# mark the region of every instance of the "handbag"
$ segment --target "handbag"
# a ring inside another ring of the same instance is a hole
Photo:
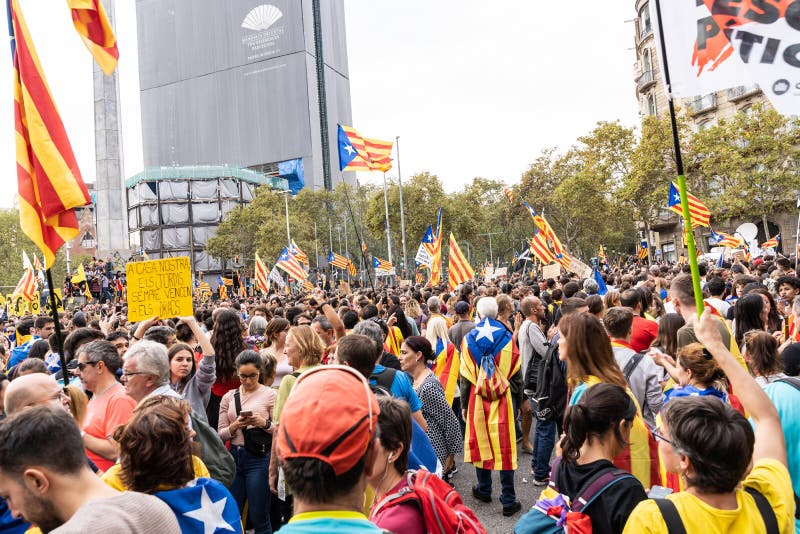
[[[272,441],[272,435],[262,428],[242,429],[244,440],[244,448],[250,453],[255,456],[264,457],[271,451]],[[234,394],[235,407],[237,418],[241,411],[241,402],[240,391],[237,389]]]

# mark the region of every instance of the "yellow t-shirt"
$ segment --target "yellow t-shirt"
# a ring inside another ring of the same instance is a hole
[[[122,481],[120,477],[121,471],[121,465],[118,463],[112,466],[103,474],[102,479],[106,484],[119,491],[127,491],[128,489]],[[194,474],[195,478],[210,478],[210,474],[204,462],[198,457],[193,455],[192,457]],[[175,488],[172,487],[162,486],[156,489],[162,491]]]
[[[695,496],[685,491],[673,494],[668,497],[675,505],[681,517],[687,533],[715,534],[764,532],[764,523],[752,496],[742,489],[736,490],[737,506],[736,510],[723,510],[712,507]],[[765,459],[756,463],[752,471],[743,482],[743,487],[753,488],[765,496],[775,513],[780,532],[784,534],[794,533],[794,496],[788,469],[777,460]],[[645,500],[638,504],[627,521],[623,534],[634,534],[647,533],[668,534],[667,526],[654,500]]]

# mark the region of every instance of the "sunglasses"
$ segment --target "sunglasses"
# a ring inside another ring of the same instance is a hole
[[[83,372],[87,366],[93,366],[97,364],[99,362],[78,362],[77,365],[79,371]]]

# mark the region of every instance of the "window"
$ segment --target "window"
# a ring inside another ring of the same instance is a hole
[[[646,97],[646,111],[648,115],[653,116],[657,114],[655,92],[649,92]]]
[[[747,105],[740,110],[746,117],[750,117],[752,114],[753,110],[751,105]]]
[[[639,34],[640,38],[642,38],[649,34],[652,30],[651,22],[650,17],[649,2],[645,2],[639,12]]]
[[[676,261],[676,248],[674,243],[667,243],[662,246],[663,261],[672,262]]]
[[[645,73],[652,71],[651,51],[649,48],[645,48],[643,51],[641,60],[642,72]]]

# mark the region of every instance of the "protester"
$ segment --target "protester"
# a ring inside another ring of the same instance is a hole
[[[277,394],[274,390],[260,383],[260,376],[263,371],[263,362],[261,357],[256,351],[246,350],[237,356],[235,363],[237,375],[241,383],[240,387],[225,394],[220,404],[219,425],[218,431],[222,440],[230,442],[230,450],[236,462],[236,476],[230,490],[237,502],[241,514],[247,504],[248,516],[256,534],[267,534],[272,532],[269,513],[271,496],[268,484],[268,471],[272,446],[272,412]]]
[[[116,428],[126,423],[130,417],[137,401],[126,394],[126,388],[116,380],[116,374],[120,366],[120,360],[116,349],[109,341],[97,340],[80,346],[77,353],[78,373],[84,389],[93,393],[87,407],[86,418],[82,427],[82,436],[87,455],[103,472],[111,467],[118,457],[118,447],[113,438]]]
[[[81,433],[71,416],[60,409],[54,409],[44,406],[34,406],[6,419],[0,426],[0,493],[7,498],[11,512],[38,526],[42,531],[60,534],[95,532],[136,533],[140,532],[181,533],[174,513],[157,497],[134,492],[120,493],[107,485],[91,471],[86,461]]]
[[[448,403],[442,385],[428,366],[436,360],[429,340],[421,336],[411,336],[403,341],[400,357],[402,370],[412,377],[414,389],[422,402],[422,413],[427,424],[427,434],[439,460],[443,466],[444,476],[448,477],[455,467],[455,455],[462,452],[463,440],[458,419]],[[435,318],[428,321],[428,329],[430,332],[432,322],[443,319]]]
[[[167,354],[170,366],[170,387],[188,401],[192,408],[192,412],[198,417],[207,422],[207,416],[206,411],[210,398],[212,386],[216,378],[216,370],[214,350],[206,334],[200,328],[194,316],[180,319],[188,325],[200,345],[202,357],[198,365],[195,360],[194,352],[190,346],[181,343],[171,346]]]
[[[355,534],[380,533],[381,529],[371,523],[363,513],[366,478],[371,475],[377,452],[374,441],[380,409],[366,379],[358,372],[343,366],[330,365],[307,370],[298,378],[291,395],[287,400],[277,438],[277,450],[287,483],[293,492],[295,516],[280,531],[285,534],[318,532]],[[318,425],[316,421],[326,421],[326,425]]]
[[[686,490],[668,496],[666,501],[643,501],[633,511],[626,525],[624,533],[667,533],[669,529],[663,517],[676,513],[687,532],[763,532],[767,523],[775,521],[780,532],[791,532],[793,528],[794,497],[790,477],[786,465],[786,447],[778,413],[766,395],[730,352],[719,331],[718,321],[707,307],[694,328],[694,333],[727,376],[755,426],[755,430],[741,414],[713,398],[696,396],[675,399],[666,406],[663,413],[663,426],[655,433],[668,471],[680,474],[687,485]]]
[[[522,507],[516,496],[514,485],[514,472],[517,467],[516,434],[514,426],[513,396],[522,394],[522,376],[518,352],[513,349],[511,333],[497,320],[497,301],[492,298],[483,298],[478,302],[477,311],[483,319],[476,328],[466,336],[462,346],[460,396],[462,400],[462,416],[467,423],[465,439],[465,462],[470,462],[475,466],[478,483],[472,490],[474,498],[486,502],[492,502],[492,470],[499,470],[502,489],[500,498],[504,516],[511,516],[520,511]],[[508,428],[508,432],[500,432],[501,428]]]
[[[293,370],[287,359],[285,351],[285,342],[291,325],[286,319],[279,317],[275,317],[268,323],[265,331],[266,343],[265,351],[270,355],[274,357],[278,363],[275,379],[273,385],[275,389],[279,388],[281,382],[284,376],[291,374]]]
[[[246,349],[243,338],[244,330],[242,321],[238,314],[231,310],[219,309],[214,321],[214,329],[210,339],[216,363],[216,380],[211,389],[211,394],[206,407],[207,419],[211,428],[217,428],[221,396],[239,386],[239,381],[236,376],[234,363],[236,356]]]

